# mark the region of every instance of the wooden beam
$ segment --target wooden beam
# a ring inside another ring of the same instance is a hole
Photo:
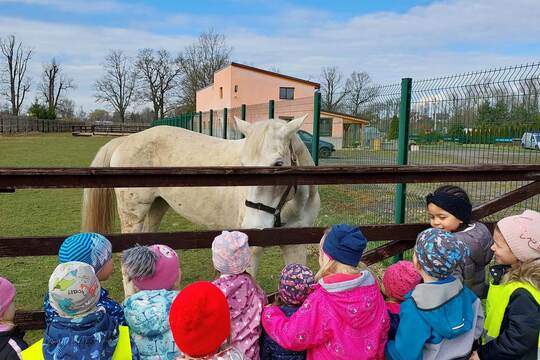
[[[226,167],[134,168],[0,168],[0,188],[87,188],[132,187],[166,187],[235,186],[272,185],[294,184],[299,185],[332,184],[363,184],[408,183],[499,181],[540,181],[540,165],[533,164],[529,165],[457,165],[419,166],[408,165],[378,166],[346,166],[294,167]]]
[[[489,216],[514,205],[520,202],[528,199],[540,193],[540,181],[535,181],[498,197],[498,198],[487,202],[473,209],[473,219],[480,219]]]

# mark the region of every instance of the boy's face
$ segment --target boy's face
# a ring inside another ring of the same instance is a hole
[[[456,231],[463,222],[445,210],[430,202],[427,207],[430,223],[431,227],[445,230],[451,232]]]
[[[512,252],[504,238],[498,228],[495,228],[493,236],[494,242],[492,246],[491,245],[491,250],[494,251],[495,258],[497,263],[505,265],[511,265],[515,264],[519,261]]]
[[[98,272],[96,275],[98,279],[98,280],[103,281],[107,280],[111,275],[113,271],[113,260],[109,259]]]

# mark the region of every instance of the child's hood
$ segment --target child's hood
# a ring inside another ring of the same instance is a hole
[[[432,283],[423,283],[418,285],[411,293],[406,296],[406,300],[412,298],[421,316],[430,326],[435,332],[448,339],[454,338],[470,330],[473,326],[475,315],[473,305],[477,298],[472,292],[465,288],[460,281],[452,277],[447,279]]]
[[[146,336],[153,336],[166,333],[170,328],[168,318],[171,305],[178,292],[165,290],[150,290],[136,293],[125,300],[124,307],[125,319],[131,331]]]
[[[324,278],[319,281],[320,288],[326,304],[333,309],[335,314],[339,317],[342,322],[347,324],[356,329],[368,327],[375,321],[380,323],[380,313],[386,313],[386,308],[385,303],[374,276],[368,270],[364,270],[359,277],[344,281],[332,283],[327,283]]]

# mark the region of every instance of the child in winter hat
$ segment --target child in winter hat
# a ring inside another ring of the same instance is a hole
[[[487,293],[486,272],[486,266],[489,266],[494,252],[490,249],[493,243],[493,239],[489,230],[483,223],[472,220],[472,205],[468,195],[462,188],[452,185],[444,185],[435,190],[433,193],[426,196],[426,204],[431,226],[434,228],[442,229],[453,233],[457,239],[464,243],[469,249],[469,253],[455,270],[454,275],[462,281],[464,285],[470,288],[479,298],[485,298]]]
[[[175,342],[184,355],[176,359],[200,359],[239,360],[244,359],[243,353],[226,343],[231,334],[231,324],[229,306],[223,293],[212,283],[204,281],[199,281],[189,285],[178,294],[171,307],[169,318],[170,326]]]
[[[259,359],[259,339],[262,331],[261,322],[262,309],[266,302],[266,296],[251,275],[246,272],[251,260],[251,253],[248,243],[248,236],[244,233],[236,231],[224,231],[215,238],[212,244],[212,258],[215,269],[220,273],[220,277],[213,282],[224,294],[229,304],[230,309],[232,332],[231,345],[244,353],[247,359]]]
[[[288,264],[281,272],[278,291],[278,299],[279,307],[284,313],[288,317],[292,316],[300,307],[309,294],[313,291],[316,284],[314,273],[308,267],[298,264]],[[306,351],[299,352],[287,350],[278,345],[263,329],[263,334],[261,337],[261,360],[287,359],[290,360],[306,360]]]
[[[0,277],[0,359],[11,360],[20,360],[22,351],[28,347],[26,343],[23,339],[24,333],[16,328],[14,323],[15,309],[14,300],[16,293],[16,288],[10,281],[4,278]]]
[[[137,349],[130,345],[129,334],[127,328],[121,331],[116,321],[112,319],[103,307],[98,306],[100,298],[100,284],[93,267],[86,263],[80,262],[67,262],[58,265],[51,276],[49,282],[49,296],[51,305],[59,316],[55,316],[46,330],[44,339],[23,352],[23,358],[43,358],[47,360],[68,359],[111,359],[115,354],[129,358],[138,358]]]
[[[499,221],[494,231],[494,244],[492,248],[498,265],[493,266],[490,270],[492,281],[490,285],[486,303],[485,337],[482,345],[471,359],[499,359],[502,353],[506,357],[518,360],[536,359],[540,351],[539,331],[540,327],[540,213],[532,210],[525,210],[522,214],[506,217]]]
[[[389,324],[388,316],[382,295],[375,278],[368,269],[359,269],[360,260],[368,242],[358,227],[344,224],[334,225],[322,238],[319,249],[319,263],[321,268],[317,274],[318,284],[315,289],[305,300],[298,311],[289,318],[277,305],[264,308],[262,323],[267,334],[285,349],[297,351],[307,350],[307,359],[383,359]]]
[[[444,354],[444,359],[457,359],[466,358],[470,355],[473,343],[480,337],[483,323],[483,312],[480,299],[458,279],[452,275],[468,253],[468,247],[450,232],[441,229],[430,228],[418,234],[413,257],[413,264],[422,277],[423,283],[418,284],[412,291],[406,294],[400,306],[400,322],[394,339],[388,342],[386,350],[386,357],[391,360],[398,359],[425,359],[438,358],[436,354]]]
[[[92,266],[99,281],[104,281],[108,279],[113,272],[112,246],[109,240],[101,234],[88,232],[73,234],[64,240],[59,250],[59,263],[64,263],[73,261],[86,263]],[[124,324],[125,322],[123,309],[121,305],[110,297],[107,289],[101,288],[99,296],[98,306],[104,307],[112,318],[119,324]],[[54,317],[58,315],[49,303],[49,294],[45,294],[44,305],[46,324],[50,323]]]
[[[170,359],[182,356],[174,341],[168,321],[171,305],[177,294],[181,278],[180,261],[175,251],[166,245],[153,245],[151,246],[137,246],[123,252],[122,265],[125,285],[127,284],[128,293],[134,293],[124,301],[124,310],[127,324],[130,329],[131,335],[140,352],[141,360]]]
[[[383,287],[383,291],[386,296],[386,304],[390,319],[389,339],[391,340],[395,339],[395,335],[399,324],[399,319],[400,305],[404,300],[405,295],[414,289],[416,285],[422,282],[422,278],[415,268],[412,262],[408,261],[398,261],[397,263],[393,264],[386,269],[383,275],[382,281]]]

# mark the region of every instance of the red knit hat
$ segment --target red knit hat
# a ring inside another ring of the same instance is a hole
[[[209,282],[203,281],[198,281],[189,285],[180,292],[172,303],[169,316],[169,322],[173,337],[179,349],[186,354],[193,357],[202,357],[216,353],[219,348],[231,333],[229,306],[223,293],[216,286]]]
[[[382,281],[385,293],[387,296],[400,301],[404,301],[404,296],[423,280],[422,278],[415,268],[412,262],[408,261],[398,261],[398,262],[388,267],[384,272]]]

